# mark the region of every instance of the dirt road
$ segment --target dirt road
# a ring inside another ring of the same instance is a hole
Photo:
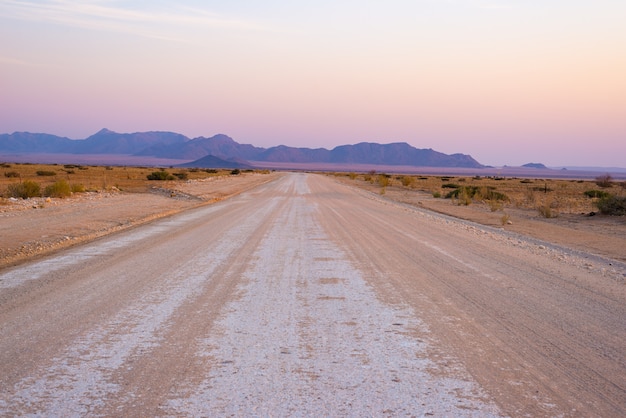
[[[199,208],[126,231],[0,273],[0,415],[90,416],[370,416],[622,416],[626,415],[626,265],[387,201],[319,175],[291,174],[226,201]]]

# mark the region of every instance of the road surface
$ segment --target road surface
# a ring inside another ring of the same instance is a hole
[[[396,203],[321,176],[295,173],[231,199],[174,216],[0,272],[0,415],[56,416],[620,416],[626,416],[626,296],[623,265]]]

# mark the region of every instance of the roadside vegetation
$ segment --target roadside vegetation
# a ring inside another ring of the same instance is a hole
[[[187,169],[117,166],[101,166],[70,164],[63,165],[57,164],[0,163],[0,193],[2,199],[14,198],[23,199],[38,197],[66,198],[76,193],[104,191],[117,191],[146,192],[158,183],[161,188],[163,183],[175,185],[177,182],[235,175],[240,173],[253,172],[252,170],[208,169],[191,168]],[[266,170],[259,170],[258,173],[270,173]]]
[[[626,215],[626,181],[618,182],[609,174],[599,176],[594,179],[585,180],[565,179],[543,179],[489,176],[460,177],[455,176],[391,175],[371,171],[367,173],[333,173],[337,176],[345,176],[353,181],[364,182],[380,187],[380,195],[393,189],[407,194],[412,191],[425,193],[436,199],[448,199],[450,204],[463,206],[478,205],[492,212],[502,212],[501,221],[503,225],[510,222],[510,215],[506,212],[507,208],[527,209],[535,212],[540,217],[548,219],[558,217],[563,214],[579,214],[592,215],[596,213],[619,216]]]

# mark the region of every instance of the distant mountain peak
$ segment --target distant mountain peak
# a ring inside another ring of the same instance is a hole
[[[115,132],[110,130],[106,128],[103,128],[95,134],[93,136],[97,135],[110,134],[115,134]]]

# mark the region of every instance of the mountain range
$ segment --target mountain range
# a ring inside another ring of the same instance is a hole
[[[403,142],[384,144],[363,142],[353,145],[341,145],[330,150],[322,148],[298,148],[281,145],[269,148],[256,147],[249,144],[241,144],[226,135],[220,134],[209,137],[199,137],[191,139],[181,134],[165,132],[117,133],[107,129],[103,129],[88,138],[77,140],[41,133],[16,132],[12,134],[0,134],[0,153],[77,154],[113,154],[187,160],[186,166],[206,167],[210,164],[225,164],[229,167],[254,166],[254,162],[277,163],[320,163],[343,164],[394,165],[424,167],[446,167],[479,168],[485,167],[467,154],[446,154],[429,149],[419,149]]]

